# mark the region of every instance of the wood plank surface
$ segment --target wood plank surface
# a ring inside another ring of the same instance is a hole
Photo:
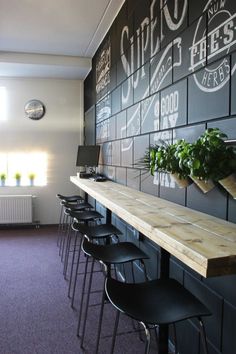
[[[140,232],[188,266],[203,276],[207,277],[223,275],[236,274],[236,224],[231,223],[215,217],[190,209],[148,194],[141,192],[111,181],[98,182],[73,176],[69,179],[76,185],[98,201]]]

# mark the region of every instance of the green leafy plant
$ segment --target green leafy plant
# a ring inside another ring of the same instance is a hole
[[[1,181],[4,181],[5,183],[6,177],[7,179],[6,173],[1,173],[0,176]]]
[[[146,151],[143,158],[142,158],[136,163],[135,164],[136,167],[141,168],[146,171],[143,173],[150,172],[152,176],[153,175],[154,175],[156,167],[155,162],[156,157],[156,153],[159,147],[158,145],[153,145],[155,146],[152,146],[148,149]]]
[[[183,153],[186,144],[189,144],[183,140],[180,140],[173,144],[164,144],[160,146],[155,146],[150,148],[149,153],[149,169],[152,175],[157,171],[166,173],[177,174],[180,179],[184,179],[188,177],[189,173],[189,169],[185,166],[181,166],[180,161],[179,154]],[[148,154],[146,154],[146,159],[148,162]]]
[[[28,176],[30,180],[34,180],[36,175],[34,174],[36,173],[29,173]]]
[[[16,172],[14,176],[14,177],[18,182],[21,178],[21,173],[17,172]]]
[[[223,133],[217,128],[209,128],[192,144],[187,144],[184,150],[178,154],[180,160],[180,164],[181,168],[189,169],[190,176],[198,178],[202,180],[210,180],[217,181],[229,175],[236,170],[236,156],[234,148],[225,144],[224,139],[227,138],[227,135]]]

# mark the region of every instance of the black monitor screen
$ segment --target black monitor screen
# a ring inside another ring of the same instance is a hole
[[[100,146],[98,145],[89,145],[85,146],[78,146],[78,151],[77,155],[76,166],[84,166],[93,167],[98,166],[99,154],[100,150]]]

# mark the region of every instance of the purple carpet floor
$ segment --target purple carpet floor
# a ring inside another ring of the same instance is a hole
[[[80,341],[76,335],[80,289],[82,275],[79,276],[76,291],[75,310],[70,307],[70,300],[67,296],[68,288],[68,282],[62,276],[63,266],[58,255],[57,238],[57,229],[53,227],[44,227],[37,229],[0,230],[0,344],[0,354],[78,354],[83,353],[94,354],[99,310],[99,303],[101,299],[101,289],[103,282],[103,275],[98,273],[94,276],[93,289],[98,291],[93,292],[89,309],[84,349],[80,349]],[[132,322],[127,316],[121,315],[115,350],[115,354],[139,354],[144,353],[144,343],[139,339],[139,335],[134,330]],[[115,311],[111,304],[106,304],[99,350],[99,354],[106,354],[110,353],[111,336],[114,322]],[[150,353],[157,353],[154,339]]]

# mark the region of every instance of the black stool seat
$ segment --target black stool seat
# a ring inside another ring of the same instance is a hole
[[[74,218],[78,221],[90,221],[103,218],[103,215],[96,211],[69,211],[70,216]]]
[[[106,293],[111,303],[120,311],[126,314],[132,318],[138,321],[153,325],[171,324],[180,321],[195,317],[210,315],[209,310],[193,295],[174,279],[163,279],[148,281],[148,282],[132,284],[128,283],[123,283],[109,277],[106,281]]]
[[[86,202],[82,202],[78,204],[70,204],[70,202],[66,202],[63,204],[65,208],[71,210],[75,211],[79,211],[87,208],[92,208],[94,207],[90,204]]]
[[[89,226],[84,224],[80,224],[75,222],[73,225],[74,228],[84,235],[86,235],[89,239],[103,237],[107,237],[113,235],[120,235],[122,234],[121,231],[111,224],[104,224],[93,226]]]
[[[86,238],[84,238],[82,246],[83,251],[88,255],[93,257],[95,259],[101,261],[106,264],[116,264],[130,262],[134,260],[139,260],[143,259],[148,258],[146,254],[140,249],[131,242],[123,242],[114,244],[106,245],[101,245],[95,244],[91,242]]]
[[[96,260],[104,265],[105,274],[105,278],[111,274],[113,264],[114,268],[114,272],[117,276],[117,265],[122,265],[129,262],[133,268],[131,273],[134,281],[135,279],[133,264],[134,261],[140,261],[143,265],[145,270],[144,258],[145,259],[149,258],[145,253],[134,244],[130,242],[125,242],[110,244],[102,245],[95,243],[91,242],[85,235],[82,244],[82,249],[86,255],[92,257],[92,263],[91,267],[88,287],[87,292],[87,297],[86,302],[84,307],[83,305],[83,301],[85,293],[85,283],[87,272],[87,268],[88,260],[85,268],[85,274],[80,305],[80,312],[77,331],[77,334],[79,337],[80,333],[81,316],[82,312],[81,309],[84,308],[84,319],[81,338],[81,345],[82,349],[85,336],[87,317],[91,288],[94,264]],[[104,283],[99,319],[95,353],[98,353],[103,314],[104,305],[106,300],[105,287]]]
[[[80,195],[64,196],[66,195],[57,194],[57,197],[62,200],[64,200],[68,202],[76,202],[80,200],[84,200]]]

